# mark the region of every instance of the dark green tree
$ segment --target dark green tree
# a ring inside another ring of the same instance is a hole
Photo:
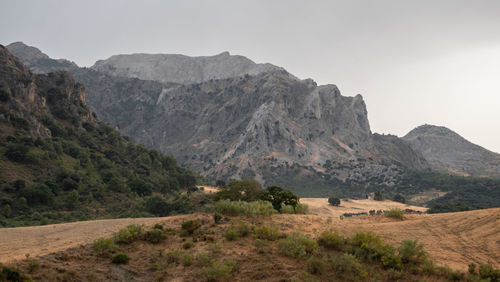
[[[328,203],[331,205],[335,206],[339,206],[341,202],[339,198],[335,197],[329,197],[328,199]]]

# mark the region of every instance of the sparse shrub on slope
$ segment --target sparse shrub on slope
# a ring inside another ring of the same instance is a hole
[[[237,270],[237,262],[231,259],[227,259],[229,260],[226,260],[222,263],[214,263],[210,266],[206,267],[203,267],[203,273],[207,280],[210,281],[215,281],[226,280],[230,278],[231,278],[233,272]]]
[[[293,258],[304,258],[310,255],[318,248],[318,244],[312,239],[307,236],[296,233],[292,233],[286,238],[279,240],[277,244],[277,249],[279,253]]]
[[[129,225],[128,227],[121,229],[116,233],[115,232],[114,238],[115,242],[119,244],[129,244],[138,239],[142,237],[143,231],[143,226],[141,225]]]
[[[241,201],[219,200],[214,205],[215,212],[226,215],[233,216],[243,215],[250,216],[269,216],[276,212],[269,201],[263,201],[245,202]]]
[[[385,211],[384,212],[385,217],[397,219],[401,219],[400,220],[404,219],[404,211],[399,208],[392,208],[392,209]]]
[[[284,235],[281,233],[279,227],[275,226],[271,226],[263,225],[261,226],[255,226],[253,230],[255,238],[260,239],[262,239],[272,241],[279,240],[277,239],[283,238]]]
[[[112,257],[112,263],[117,264],[126,264],[128,263],[130,259],[128,255],[124,253],[119,253]]]
[[[182,230],[188,235],[193,235],[201,226],[200,222],[196,219],[194,220],[188,220],[183,222],[181,228],[182,226]]]
[[[107,238],[109,239],[101,238],[96,240],[95,240],[92,247],[94,251],[100,255],[108,255],[115,252],[118,248],[113,239]]]
[[[317,240],[319,245],[323,247],[328,249],[341,251],[344,247],[344,240],[343,236],[342,236],[336,232],[328,231],[324,231]]]
[[[166,239],[167,236],[166,235],[163,229],[154,228],[151,230],[147,231],[144,235],[144,240],[145,240],[151,243],[156,244],[161,242]]]

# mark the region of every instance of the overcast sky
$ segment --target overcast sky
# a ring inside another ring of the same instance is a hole
[[[257,62],[269,62],[282,67],[300,78],[312,78],[320,84],[336,84],[345,96],[362,94],[366,102],[372,131],[402,136],[415,127],[424,123],[446,126],[473,142],[496,152],[500,152],[500,1],[494,0],[368,0],[322,1],[262,0],[242,1],[232,0],[126,1],[122,0],[48,1],[0,0],[0,43],[5,45],[15,41],[21,41],[38,48],[53,58],[67,58],[82,66],[91,66],[96,60],[123,53],[177,53],[196,56],[217,54],[224,51],[245,56]]]

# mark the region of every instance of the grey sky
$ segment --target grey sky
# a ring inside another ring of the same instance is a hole
[[[230,0],[129,1],[91,0],[81,1],[48,1],[0,0],[0,43],[4,45],[18,40],[37,47],[52,57],[71,59],[81,66],[90,66],[97,60],[121,53],[179,53],[189,55],[212,55],[225,51],[246,56],[257,62],[269,62],[283,67],[300,78],[312,78],[321,84],[332,83],[337,85],[344,95],[362,94],[367,104],[372,131],[403,135],[416,126],[426,123],[446,126],[473,142],[500,153],[500,1],[472,0],[384,0],[306,1],[278,0],[242,1]]]

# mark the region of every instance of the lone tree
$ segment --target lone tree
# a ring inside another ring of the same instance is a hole
[[[328,199],[328,203],[333,206],[339,206],[341,201],[340,200],[339,198],[335,197],[329,197]]]
[[[405,203],[406,201],[406,200],[402,195],[398,194],[396,194],[395,196],[394,194],[393,201],[394,201],[402,203]]]
[[[374,200],[379,201],[383,201],[383,196],[381,192],[380,191],[376,191],[374,194]]]
[[[278,186],[271,186],[267,188],[268,198],[268,202],[269,200],[272,204],[274,209],[280,212],[282,205],[289,205],[294,207],[294,211],[299,201],[299,197],[289,190],[283,189],[282,187]]]

